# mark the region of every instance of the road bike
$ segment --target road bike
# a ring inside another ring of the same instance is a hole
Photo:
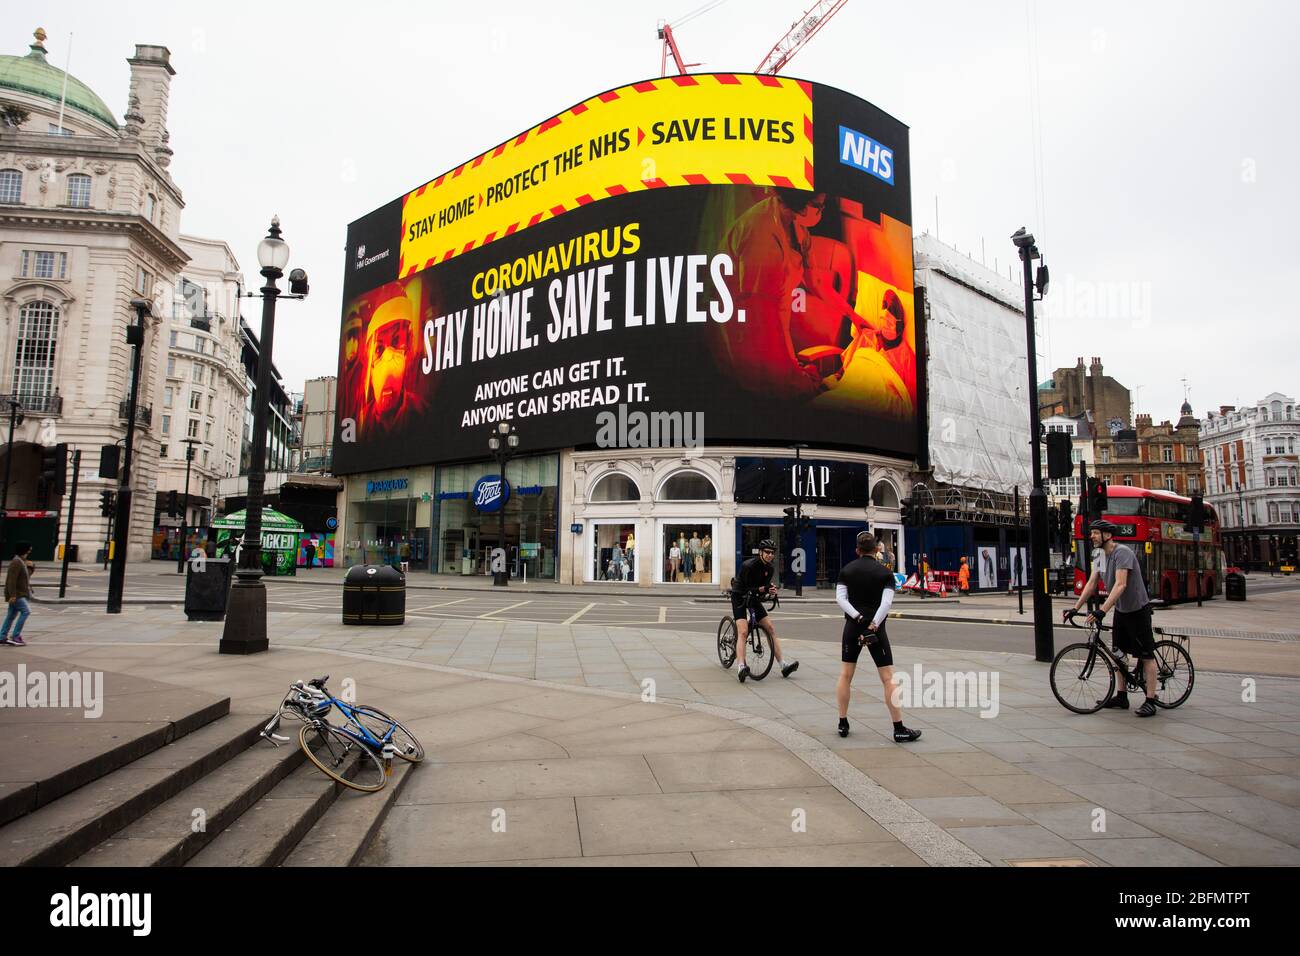
[[[1088,641],[1065,646],[1056,656],[1051,666],[1050,682],[1054,697],[1065,707],[1075,713],[1088,714],[1102,709],[1116,693],[1117,677],[1123,680],[1125,691],[1146,692],[1141,660],[1130,670],[1124,657],[1108,647],[1101,637],[1102,632],[1112,630],[1093,617],[1083,625],[1076,623],[1078,612],[1071,611],[1067,619],[1072,627],[1088,629]],[[1195,677],[1193,661],[1187,648],[1188,638],[1183,635],[1170,635],[1178,640],[1161,640],[1155,643],[1158,691],[1155,702],[1158,707],[1172,709],[1184,703],[1192,693]]]
[[[424,748],[407,727],[378,708],[348,702],[333,696],[326,688],[328,675],[304,682],[300,680],[292,683],[279,708],[259,734],[276,746],[292,739],[275,733],[284,717],[300,720],[299,743],[308,759],[323,772],[344,786],[364,792],[380,791],[388,782],[394,756],[414,764],[425,758]],[[329,714],[335,708],[344,716],[346,723],[337,727],[328,721]]]
[[[763,680],[771,670],[775,657],[770,636],[758,624],[755,605],[760,602],[766,602],[769,613],[779,606],[779,597],[775,594],[767,594],[758,590],[729,590],[722,592],[729,598],[739,595],[744,596],[747,610],[747,641],[746,664],[749,668],[749,677],[755,680]],[[718,630],[717,647],[720,664],[728,670],[736,660],[736,646],[738,631],[735,617],[726,614],[720,621]]]

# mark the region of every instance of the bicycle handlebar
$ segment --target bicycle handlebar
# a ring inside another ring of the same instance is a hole
[[[1065,622],[1074,628],[1083,629],[1086,625],[1087,617],[1087,613],[1077,610],[1071,609],[1065,613]],[[1102,631],[1112,630],[1109,626],[1105,625],[1100,618],[1100,612],[1098,612],[1098,619],[1095,626]],[[1084,618],[1085,624],[1077,623],[1077,619],[1081,616]]]

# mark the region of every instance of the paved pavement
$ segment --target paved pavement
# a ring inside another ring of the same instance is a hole
[[[838,649],[828,641],[788,639],[786,652],[802,662],[797,676],[740,684],[718,665],[712,633],[667,627],[589,623],[595,607],[575,619],[516,621],[490,609],[471,617],[439,617],[471,594],[412,599],[408,624],[395,628],[345,627],[317,608],[271,612],[273,652],[237,661],[215,654],[220,624],[185,623],[172,608],[128,606],[108,637],[103,614],[73,607],[37,609],[28,652],[232,695],[234,707],[270,710],[281,685],[312,670],[357,679],[360,697],[376,696],[426,738],[433,759],[410,780],[364,863],[528,862],[994,864],[1051,860],[1096,865],[1300,865],[1300,683],[1282,677],[1213,673],[1202,661],[1203,639],[1192,641],[1200,671],[1189,703],[1145,722],[1124,711],[1078,717],[1054,702],[1044,666],[1024,654],[921,646],[890,624],[898,667],[916,685],[947,677],[953,691],[985,689],[967,700],[918,698],[906,718],[926,735],[910,747],[893,744],[875,675],[864,668],[850,713],[855,732],[845,740],[834,734]],[[1291,673],[1300,673],[1300,643],[1268,642],[1286,655]],[[1266,642],[1223,641],[1245,650]]]

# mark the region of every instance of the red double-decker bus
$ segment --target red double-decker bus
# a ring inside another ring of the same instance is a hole
[[[1184,531],[1191,499],[1167,491],[1112,485],[1107,488],[1108,503],[1103,516],[1120,528],[1115,538],[1132,547],[1138,559],[1150,598],[1167,602],[1212,597],[1222,592],[1224,568],[1221,550],[1220,523],[1215,508],[1205,503],[1205,531],[1200,535],[1199,577],[1192,533]],[[1075,549],[1075,593],[1080,594],[1087,577],[1087,569],[1083,567],[1083,536],[1086,532],[1081,516],[1076,516],[1074,527]]]

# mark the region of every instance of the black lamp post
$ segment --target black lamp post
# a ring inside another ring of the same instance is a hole
[[[1030,534],[1030,569],[1034,577],[1033,596],[1035,655],[1039,662],[1050,662],[1054,656],[1054,646],[1051,598],[1048,589],[1049,550],[1047,520],[1047,497],[1043,486],[1041,444],[1042,425],[1037,393],[1036,348],[1034,302],[1045,293],[1048,283],[1048,271],[1045,265],[1039,266],[1035,276],[1034,261],[1042,258],[1033,236],[1023,226],[1011,237],[1023,263],[1027,341],[1027,360],[1029,388],[1030,443],[1032,454],[1032,473],[1033,485],[1029,502]]]
[[[249,468],[245,526],[235,581],[232,585],[219,649],[220,653],[249,654],[267,650],[269,644],[266,625],[266,593],[262,578],[261,543],[263,496],[265,482],[267,421],[269,413],[276,300],[281,294],[277,284],[289,259],[289,248],[281,236],[279,218],[272,219],[268,234],[258,245],[260,273],[266,281],[260,292],[263,302],[263,311],[254,408],[253,443]],[[307,276],[300,268],[289,274],[291,298],[303,298],[307,292]]]
[[[194,457],[194,447],[200,440],[196,438],[188,438],[181,441],[186,447],[186,470],[184,500],[178,550],[178,562],[177,573],[184,573],[186,561],[189,556],[186,552],[187,542],[187,529],[189,498],[189,487],[191,463]]]
[[[110,569],[106,611],[111,614],[121,613],[132,501],[132,491],[130,485],[130,472],[137,412],[137,402],[144,337],[145,317],[150,314],[150,302],[139,297],[130,301],[138,322],[127,327],[127,342],[133,349],[131,382],[127,410],[127,422],[122,465],[119,474],[119,484],[114,522],[113,553]]]
[[[499,544],[503,557],[503,569],[494,571],[494,586],[508,586],[509,577],[508,554],[505,538],[505,469],[513,451],[519,445],[519,435],[509,422],[501,422],[489,438],[488,445],[497,463],[500,480],[502,481],[501,502],[499,510]]]

